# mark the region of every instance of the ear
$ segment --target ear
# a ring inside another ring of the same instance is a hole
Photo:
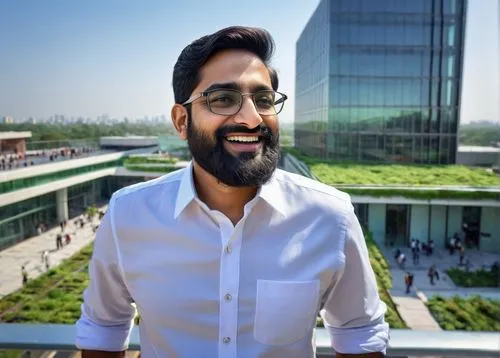
[[[188,135],[187,132],[188,119],[188,115],[187,111],[185,107],[179,104],[174,104],[171,111],[171,119],[174,126],[178,134],[183,140],[187,140]]]

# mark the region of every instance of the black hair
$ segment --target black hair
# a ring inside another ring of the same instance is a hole
[[[212,56],[221,51],[231,49],[239,49],[246,50],[256,55],[261,59],[268,69],[271,80],[272,88],[277,91],[279,82],[276,71],[268,64],[274,51],[274,42],[272,37],[267,30],[259,28],[236,26],[232,26],[220,30],[210,35],[204,36],[196,40],[184,48],[179,57],[174,67],[172,84],[173,84],[175,103],[182,103],[189,99],[192,92],[200,82],[200,69]]]

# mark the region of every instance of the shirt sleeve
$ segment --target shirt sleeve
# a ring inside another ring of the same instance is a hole
[[[334,275],[330,289],[325,298],[321,313],[326,328],[330,334],[333,348],[337,352],[347,354],[359,354],[373,352],[385,352],[389,336],[389,326],[384,320],[386,306],[379,297],[375,276],[370,263],[367,248],[362,230],[352,206],[346,217],[342,236],[344,237],[343,268]]]
[[[96,233],[93,254],[89,266],[90,282],[83,295],[84,302],[81,306],[81,316],[76,325],[76,346],[80,349],[110,351],[122,351],[127,349],[135,315],[135,309],[125,283],[113,228],[113,214],[114,198],[112,198],[107,211],[102,220]]]

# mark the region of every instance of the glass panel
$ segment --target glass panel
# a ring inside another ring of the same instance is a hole
[[[339,100],[339,105],[345,106],[349,105],[349,80],[346,78],[340,78],[339,83],[339,91],[340,95]]]
[[[457,11],[456,0],[443,0],[443,6],[444,14],[448,14],[452,15],[456,14]]]

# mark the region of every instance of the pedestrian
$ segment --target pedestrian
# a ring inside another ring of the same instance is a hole
[[[47,271],[48,269],[49,271],[50,265],[49,251],[45,250],[42,255],[42,260],[45,265]]]
[[[183,50],[174,67],[173,82],[175,103],[171,111],[173,124],[179,136],[187,142],[192,159],[185,168],[156,179],[125,188],[114,193],[96,234],[90,268],[90,281],[85,293],[80,318],[76,324],[76,344],[83,352],[83,357],[102,356],[88,351],[125,351],[135,312],[132,301],[141,309],[141,350],[144,357],[312,357],[314,353],[312,344],[313,326],[319,309],[332,340],[337,357],[358,356],[383,357],[388,342],[388,327],[384,319],[385,306],[379,296],[362,229],[348,195],[322,183],[277,169],[279,158],[279,128],[278,117],[287,97],[278,91],[278,74],[268,66],[274,43],[266,30],[247,27],[230,27],[194,41]]]
[[[449,239],[448,250],[449,248],[449,254],[452,255],[453,255],[455,248],[456,238],[457,234]]]
[[[459,266],[465,265],[464,264],[465,254],[465,250],[463,246],[460,247]]]
[[[22,281],[23,287],[28,281],[28,273],[24,265],[23,265],[21,269],[22,277]]]
[[[405,280],[406,290],[406,294],[409,294],[410,292],[410,290],[413,284],[414,276],[411,272],[407,272],[404,278]]]
[[[428,276],[430,280],[430,284],[435,286],[434,279],[439,280],[439,273],[435,264],[432,264],[428,270]]]
[[[62,237],[61,233],[58,233],[56,236],[56,249],[58,250],[63,247]]]
[[[419,263],[419,259],[420,255],[418,250],[414,250],[412,253],[413,264],[416,265],[420,264]]]
[[[398,263],[400,268],[404,270],[405,266],[406,258],[405,254],[402,252],[401,251],[397,260]]]

